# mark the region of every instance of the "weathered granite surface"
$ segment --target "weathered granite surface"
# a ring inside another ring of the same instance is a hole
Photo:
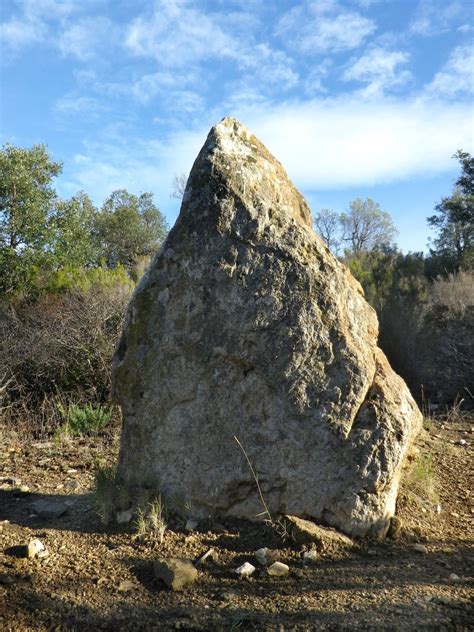
[[[404,457],[421,424],[421,415],[402,379],[395,374],[377,345],[378,325],[375,313],[365,300],[359,284],[313,232],[310,209],[272,154],[236,119],[225,118],[212,129],[192,169],[177,222],[133,295],[121,340],[113,361],[114,394],[122,407],[124,420],[118,474],[123,485],[159,487],[164,495],[185,506],[198,518],[210,512],[252,518],[264,511],[252,475],[234,436],[240,441],[256,471],[269,512],[305,516],[336,527],[351,535],[384,534],[394,513],[399,477]]]

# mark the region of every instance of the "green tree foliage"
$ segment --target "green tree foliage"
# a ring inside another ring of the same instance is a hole
[[[389,213],[381,210],[379,204],[375,202],[370,198],[364,200],[357,198],[350,203],[350,209],[348,213],[341,214],[340,219],[342,230],[342,240],[348,244],[350,249],[351,253],[356,255],[364,251],[369,251],[391,246],[397,234]]]
[[[16,295],[20,293],[32,296],[52,286],[71,283],[71,275],[82,275],[81,270],[104,267],[117,268],[124,265],[130,274],[137,276],[164,239],[167,231],[166,221],[154,203],[152,193],[146,193],[136,196],[124,190],[114,191],[105,202],[99,212],[85,192],[80,192],[68,200],[59,199],[53,187],[53,178],[61,172],[61,164],[52,160],[43,145],[35,145],[30,148],[19,148],[6,144],[0,152],[0,265],[2,272],[0,279],[0,296]]]
[[[61,172],[61,164],[52,160],[43,145],[35,145],[29,149],[20,148],[5,144],[0,152],[0,265],[3,272],[0,283],[0,292],[4,293],[25,288],[36,271],[47,263],[51,255],[48,247],[51,237],[50,210],[56,195],[52,185],[52,179]]]
[[[89,267],[98,261],[99,252],[93,238],[94,228],[97,214],[97,210],[86,193],[80,192],[68,200],[57,200],[52,215],[51,221],[53,232],[52,242],[51,246],[54,253],[56,267],[62,267],[66,266],[73,267]]]
[[[95,226],[97,247],[107,266],[112,268],[121,263],[131,270],[136,261],[141,257],[151,256],[156,251],[167,234],[167,225],[164,217],[155,205],[152,193],[144,193],[137,197],[122,189],[113,192],[104,203],[100,212],[96,218]]]
[[[474,269],[474,158],[467,153],[460,150],[453,156],[459,161],[462,171],[456,182],[452,195],[441,199],[440,203],[435,208],[436,214],[428,218],[428,224],[437,231],[438,235],[434,242],[435,248],[431,250],[432,255],[439,259],[445,272],[457,271],[461,269]]]

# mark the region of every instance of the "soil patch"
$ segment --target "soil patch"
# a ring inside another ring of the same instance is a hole
[[[178,523],[170,525],[161,543],[148,536],[138,541],[131,526],[102,527],[91,501],[96,464],[115,463],[119,438],[77,440],[59,445],[52,442],[17,441],[4,437],[1,441],[0,482],[0,627],[5,630],[349,630],[468,630],[473,621],[473,507],[471,494],[473,419],[458,419],[452,422],[432,421],[418,443],[422,465],[415,484],[408,477],[400,492],[399,513],[403,525],[398,539],[379,542],[358,542],[353,549],[320,554],[314,564],[304,564],[302,554],[307,547],[281,541],[279,534],[263,524],[234,521],[204,523],[191,533]],[[154,578],[153,560],[165,556],[196,559],[213,546],[217,555],[200,568],[197,581],[180,592],[172,592]],[[254,552],[261,547],[280,548],[280,559],[291,568],[285,577],[271,577],[255,561]],[[37,537],[45,546],[49,556],[38,559],[21,558],[21,547]],[[239,579],[233,571],[247,560],[258,568],[250,579]],[[35,507],[46,508],[40,516]]]

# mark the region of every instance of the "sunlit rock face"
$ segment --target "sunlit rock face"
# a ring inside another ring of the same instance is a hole
[[[375,313],[366,301],[359,284],[313,231],[309,206],[290,181],[281,165],[245,126],[228,117],[212,128],[192,169],[177,222],[140,283],[130,303],[124,331],[113,361],[114,394],[123,409],[123,431],[117,476],[127,488],[155,487],[197,517],[213,513],[257,519],[263,510],[257,486],[236,436],[257,474],[265,502],[272,514],[284,513],[309,517],[353,535],[384,534],[394,512],[401,467],[408,449],[421,424],[421,415],[402,379],[395,374],[377,345],[378,325]]]

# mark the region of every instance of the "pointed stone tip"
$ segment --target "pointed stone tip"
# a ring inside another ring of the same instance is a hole
[[[295,220],[309,228],[312,226],[311,212],[305,200],[291,182],[283,167],[265,146],[244,124],[234,117],[226,116],[212,127],[191,172],[183,202],[189,202],[192,191],[201,191],[207,182],[219,182],[219,189],[239,198],[247,208],[265,207],[275,213],[292,216]]]
[[[223,118],[211,128],[210,134],[215,137],[234,137],[241,140],[246,141],[253,135],[245,125],[235,117],[229,116]]]

